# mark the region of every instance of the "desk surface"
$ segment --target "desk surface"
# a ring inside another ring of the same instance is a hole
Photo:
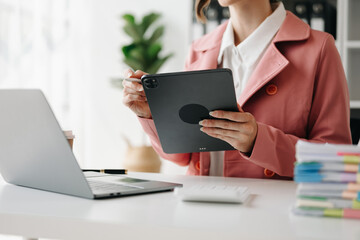
[[[11,234],[32,237],[71,239],[196,239],[262,239],[360,239],[360,222],[356,220],[302,217],[294,215],[289,211],[295,200],[296,183],[288,181],[211,177],[189,176],[178,176],[157,174],[129,173],[132,177],[181,183],[185,186],[196,184],[240,185],[248,186],[252,194],[249,202],[243,205],[233,204],[183,202],[175,197],[172,192],[157,193],[120,198],[101,200],[90,200],[15,186],[5,183],[0,176],[0,234]]]

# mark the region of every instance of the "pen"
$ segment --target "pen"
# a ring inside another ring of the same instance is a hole
[[[125,169],[82,169],[83,172],[88,172],[92,171],[93,172],[97,172],[109,174],[127,174],[127,170]]]
[[[141,83],[141,80],[137,78],[124,78],[122,79],[130,82],[136,82]]]

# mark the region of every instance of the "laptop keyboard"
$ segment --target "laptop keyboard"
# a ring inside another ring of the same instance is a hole
[[[115,193],[133,191],[138,189],[135,187],[125,186],[117,184],[108,183],[104,182],[89,180],[88,181],[90,187],[94,193],[105,193],[103,194],[110,193]]]

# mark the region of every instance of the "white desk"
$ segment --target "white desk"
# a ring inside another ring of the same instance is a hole
[[[78,239],[204,239],[318,239],[360,239],[360,221],[340,219],[301,217],[291,214],[289,210],[295,201],[295,183],[287,181],[248,179],[166,175],[156,174],[131,173],[130,176],[148,179],[168,181],[182,183],[186,186],[199,183],[220,184],[235,184],[248,186],[252,193],[251,200],[247,205],[199,203],[182,202],[175,198],[172,192],[159,193],[103,200],[90,200],[42,191],[19,187],[7,184],[0,178],[0,234],[18,235],[35,238]]]

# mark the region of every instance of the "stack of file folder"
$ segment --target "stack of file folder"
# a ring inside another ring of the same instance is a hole
[[[360,219],[360,147],[352,145],[339,145],[331,144],[311,143],[303,141],[299,141],[296,145],[296,157],[297,161],[295,165],[294,176],[294,180],[298,183],[296,204],[293,209],[294,213],[299,215],[332,217]]]

